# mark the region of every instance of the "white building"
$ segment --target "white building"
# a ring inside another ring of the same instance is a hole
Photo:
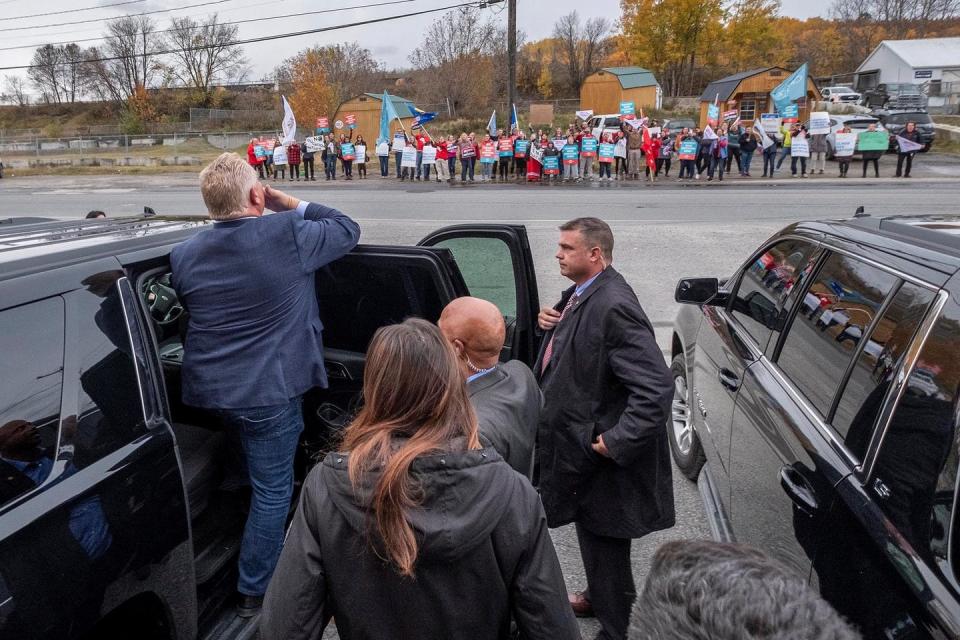
[[[941,108],[951,104],[955,105],[960,91],[960,37],[905,40],[885,40],[878,45],[857,69],[858,87],[864,89],[890,83],[910,83],[923,86],[929,98],[929,108]]]

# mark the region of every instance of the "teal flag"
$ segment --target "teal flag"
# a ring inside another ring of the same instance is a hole
[[[778,111],[782,111],[784,107],[806,96],[807,81],[808,73],[808,63],[804,64],[779,85],[771,91],[771,96]]]
[[[398,119],[398,115],[396,111],[391,98],[385,90],[382,97],[382,102],[380,118],[380,129],[377,143],[390,141],[390,124],[394,119]]]

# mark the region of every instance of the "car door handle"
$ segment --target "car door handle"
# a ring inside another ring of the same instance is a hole
[[[732,391],[736,391],[740,385],[740,378],[730,370],[722,367],[718,372],[718,379],[721,385]]]
[[[790,465],[784,465],[780,471],[780,484],[784,491],[796,506],[808,516],[814,516],[819,510],[819,501],[814,491],[807,480],[800,471]]]

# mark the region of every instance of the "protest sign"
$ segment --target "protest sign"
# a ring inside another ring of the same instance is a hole
[[[542,164],[544,157],[544,152],[542,148],[536,146],[530,148],[529,153],[529,157],[533,160]]]
[[[707,114],[708,122],[712,120],[715,124],[719,117],[719,106],[715,104],[709,104],[707,110]]]
[[[318,137],[314,136],[310,136],[305,138],[305,148],[307,153],[314,153],[318,152],[322,150],[323,146],[322,140]]]
[[[285,147],[281,146],[277,146],[273,151],[273,163],[276,165],[284,165],[288,163],[287,151]]]
[[[566,144],[566,138],[556,138],[552,140],[553,147],[559,151],[563,149]]]
[[[594,137],[590,136],[581,138],[581,154],[585,157],[595,157],[597,154],[598,140]]]
[[[517,139],[515,142],[514,153],[515,157],[519,159],[526,158],[529,148],[529,141],[525,139]]]
[[[459,145],[460,152],[461,158],[476,158],[476,149],[474,145],[468,141],[466,143]]]
[[[498,154],[500,158],[508,158],[513,157],[513,141],[509,137],[503,136],[498,141]]]
[[[401,159],[401,168],[416,168],[417,164],[417,154],[415,146],[410,146],[403,149]]]
[[[768,135],[765,129],[761,126],[759,122],[754,121],[753,130],[756,134],[760,136],[761,140],[761,145],[762,149],[766,150],[771,146],[775,144],[775,140]]]
[[[834,151],[835,156],[840,157],[849,157],[854,155],[856,149],[857,137],[857,133],[853,132],[847,133],[842,133],[838,132],[835,136]]]
[[[688,139],[681,142],[678,156],[680,160],[695,160],[699,146],[696,140]]]
[[[367,159],[367,149],[366,145],[355,145],[355,162],[358,164],[362,164],[366,163]]]
[[[614,156],[621,158],[626,159],[627,153],[626,138],[620,138],[615,144]]]
[[[543,171],[544,175],[559,175],[560,171],[559,156],[543,156]]]
[[[631,101],[624,101],[620,103],[620,111],[619,111],[621,120],[630,120],[635,118],[635,103]]]
[[[582,110],[580,111],[576,111],[576,117],[583,121],[587,120],[595,113],[591,110]]]
[[[355,147],[353,143],[345,142],[341,144],[341,156],[343,160],[355,160]]]
[[[858,134],[858,140],[857,144],[858,150],[862,152],[867,151],[867,152],[874,151],[887,152],[889,145],[889,134],[885,131],[863,131]]]
[[[403,152],[406,146],[405,139],[404,135],[401,133],[394,136],[392,144],[392,150],[396,153]]]
[[[766,133],[774,133],[778,132],[782,122],[779,114],[775,113],[762,113],[760,119],[761,126]]]
[[[336,120],[334,124],[335,128],[338,129],[343,129],[344,125],[343,121],[341,120]]]
[[[625,121],[632,129],[637,130],[641,129],[644,125],[647,120],[646,118],[641,119],[637,119],[633,119]]]
[[[561,151],[563,162],[566,165],[574,165],[578,164],[578,147],[574,144],[566,144]]]
[[[497,156],[497,151],[495,143],[492,141],[481,143],[480,156],[480,163],[495,163]]]
[[[376,147],[376,154],[379,156],[388,156],[390,152],[390,145],[386,142],[379,142]]]
[[[738,111],[735,109],[724,111],[723,116],[724,121],[731,121],[735,120],[738,116]]]
[[[896,140],[898,147],[900,153],[913,153],[921,150],[925,147],[922,143],[915,142],[898,135],[896,136]]]
[[[261,139],[261,143],[267,151],[272,151],[276,143],[274,139],[269,139],[265,140]]]
[[[356,126],[356,122],[357,118],[355,114],[345,114],[345,120],[346,124],[349,129],[354,129]]]
[[[797,104],[789,104],[778,110],[782,123],[796,123],[799,119],[799,108]]]
[[[813,135],[820,134],[829,134],[831,126],[830,123],[830,117],[828,112],[810,112],[809,132]]]
[[[322,134],[325,133],[329,133],[330,131],[329,119],[326,117],[318,117],[316,124],[317,132]]]
[[[255,157],[261,159],[266,156],[266,150],[263,145],[259,144],[254,146],[254,151]]]
[[[599,163],[611,163],[614,161],[615,145],[612,143],[601,143],[599,146]]]
[[[660,135],[661,131],[661,127],[648,127],[648,132],[651,137],[658,136]]]
[[[429,145],[425,145],[422,150],[421,163],[424,164],[434,164],[436,161],[437,152],[437,148],[433,146]]]
[[[718,136],[709,124],[703,131],[703,140],[713,140],[718,138]]]
[[[808,139],[804,137],[792,137],[791,156],[794,157],[803,157],[805,158],[810,156],[809,143]]]

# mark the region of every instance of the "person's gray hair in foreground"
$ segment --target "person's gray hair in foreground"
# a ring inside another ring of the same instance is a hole
[[[832,607],[798,577],[757,550],[743,546],[705,541],[674,541],[665,544],[655,553],[643,593],[634,605],[628,637],[634,640],[858,640],[860,636]]]

